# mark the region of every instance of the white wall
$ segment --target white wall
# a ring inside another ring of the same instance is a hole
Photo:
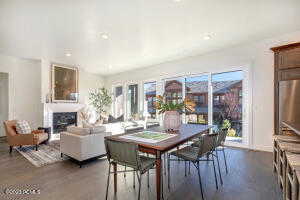
[[[130,82],[141,82],[145,80],[160,80],[164,78],[181,75],[194,74],[206,72],[216,72],[229,71],[238,66],[250,66],[250,70],[252,82],[251,87],[253,95],[252,96],[252,104],[250,112],[253,116],[250,116],[250,148],[271,151],[272,147],[273,123],[274,112],[273,105],[273,82],[274,76],[273,67],[273,53],[270,49],[271,47],[300,41],[300,31],[292,33],[283,35],[254,43],[242,45],[209,53],[209,54],[196,56],[160,64],[143,69],[139,69],[107,77],[105,80],[105,84],[108,89],[111,89],[112,85],[118,84],[122,84]]]
[[[79,68],[78,88],[79,92],[79,103],[83,104],[87,104],[88,102],[88,96],[90,89],[94,89],[105,86],[104,85],[104,81],[102,76],[95,74],[90,73],[86,71],[81,68]],[[42,80],[41,95],[41,100],[44,104],[46,101],[46,96],[51,93],[51,85],[50,76],[51,70],[51,63],[50,61],[46,59],[42,59],[41,64],[42,68],[41,73]]]
[[[41,91],[41,69],[40,67],[42,62],[35,60],[18,58],[4,55],[0,55],[0,72],[4,72],[9,74],[9,119],[27,119],[34,129],[42,124],[43,109],[40,101]]]
[[[6,73],[1,73],[0,71],[0,137],[3,136],[5,136],[5,133],[3,125],[3,121],[8,119],[8,98],[9,100],[8,95],[8,74]]]

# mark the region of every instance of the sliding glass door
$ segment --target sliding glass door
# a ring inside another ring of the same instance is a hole
[[[227,140],[229,141],[242,143],[243,133],[243,75],[243,71],[235,71],[233,72],[229,72],[214,74],[212,74],[212,80],[213,114],[213,124],[215,129],[228,128]]]
[[[120,120],[123,121],[124,119],[124,101],[123,92],[123,88],[122,86],[118,86],[114,88],[114,116],[115,118]]]
[[[138,84],[133,84],[128,86],[127,104],[127,118],[130,119],[138,119],[139,115],[138,117]]]
[[[184,123],[203,124],[213,125],[213,131],[216,132],[223,128],[228,128],[227,139],[227,143],[236,146],[249,146],[249,140],[248,132],[249,126],[249,110],[243,108],[248,108],[251,99],[249,98],[250,94],[248,89],[249,85],[249,75],[247,67],[246,69],[220,73],[212,73],[202,74],[171,79],[166,79],[164,82],[164,90],[167,100],[175,103],[182,102],[185,97],[191,99],[196,103],[195,112],[187,112],[182,113],[182,118]]]

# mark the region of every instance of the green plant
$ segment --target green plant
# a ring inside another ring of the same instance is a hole
[[[231,128],[231,124],[230,120],[226,119],[222,121],[224,122],[223,123],[221,129],[230,129]]]
[[[160,112],[157,113],[161,114],[167,111],[183,111],[184,107],[187,111],[193,112],[195,108],[195,102],[187,98],[181,103],[174,103],[171,101],[167,101],[166,97],[164,96],[158,95],[155,104],[156,109]]]
[[[95,109],[100,118],[101,118],[101,114],[104,113],[106,108],[111,105],[112,101],[111,95],[109,94],[108,90],[103,87],[101,88],[100,88],[90,91],[89,96],[90,103]]]

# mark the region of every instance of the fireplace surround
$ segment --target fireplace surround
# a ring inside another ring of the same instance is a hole
[[[66,131],[68,125],[69,126],[73,125],[77,126],[77,112],[54,112],[53,115],[53,121],[52,119],[53,125],[53,134],[56,134],[61,132]]]

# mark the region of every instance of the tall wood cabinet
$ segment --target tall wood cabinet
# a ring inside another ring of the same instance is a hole
[[[274,53],[274,112],[275,110],[274,117],[274,126],[275,134],[280,134],[279,114],[279,83],[280,81],[289,80],[296,80],[300,79],[300,41],[299,43],[295,43],[271,48],[271,49]]]

